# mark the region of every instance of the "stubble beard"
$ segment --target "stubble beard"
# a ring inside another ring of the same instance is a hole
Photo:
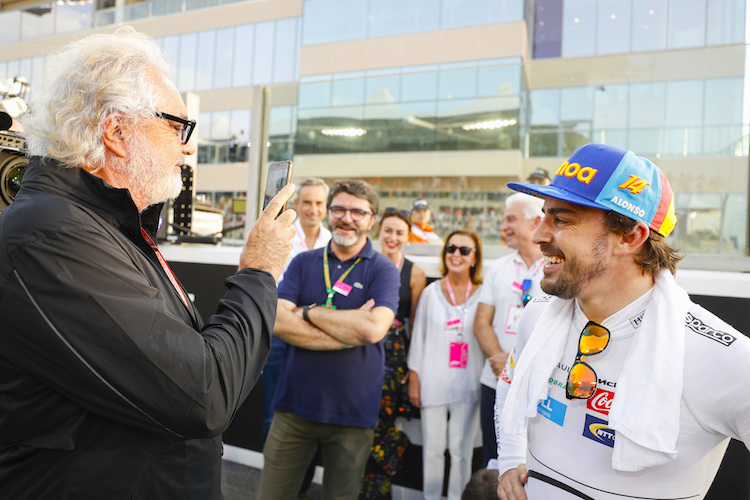
[[[545,275],[542,279],[540,284],[543,291],[548,294],[564,299],[572,299],[580,296],[581,292],[588,283],[603,273],[607,268],[604,259],[605,251],[607,244],[607,233],[598,237],[593,246],[590,256],[586,257],[587,264],[575,257],[566,258],[561,272],[555,280]],[[542,252],[555,254],[555,247],[541,245]]]
[[[336,224],[331,228],[332,238],[335,244],[343,248],[348,248],[354,246],[361,241],[364,232],[356,226],[345,224],[340,223]],[[355,230],[355,234],[348,236],[343,235],[337,232],[337,227],[353,227]]]

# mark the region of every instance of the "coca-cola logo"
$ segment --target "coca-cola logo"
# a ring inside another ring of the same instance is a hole
[[[593,411],[606,415],[608,415],[614,398],[614,392],[599,388],[591,398],[587,402],[587,408]]]
[[[509,384],[511,384],[511,380],[507,372],[507,368],[504,368],[501,373],[499,377],[499,378]]]

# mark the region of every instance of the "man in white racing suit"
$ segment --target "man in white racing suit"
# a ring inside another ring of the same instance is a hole
[[[534,236],[546,260],[541,287],[549,296],[538,297],[527,306],[519,326],[517,342],[497,385],[496,413],[500,472],[498,495],[502,500],[591,498],[600,499],[700,499],[706,495],[731,437],[750,443],[750,339],[690,300],[685,291],[676,285],[673,276],[679,256],[664,240],[675,225],[674,198],[669,182],[657,166],[631,152],[608,146],[591,144],[582,147],[556,171],[550,186],[510,183],[510,188],[545,198],[545,217]]]

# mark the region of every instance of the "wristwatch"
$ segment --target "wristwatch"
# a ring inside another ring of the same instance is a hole
[[[303,319],[308,322],[308,323],[313,324],[308,315],[308,311],[313,308],[317,306],[318,305],[313,303],[313,304],[303,306]]]

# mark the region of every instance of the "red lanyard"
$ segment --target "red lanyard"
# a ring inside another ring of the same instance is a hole
[[[456,306],[456,300],[449,278],[446,277],[446,285],[447,289],[452,305]],[[470,278],[467,286],[464,304],[467,302],[470,296],[473,283]]]
[[[185,294],[168,264],[160,252],[156,244],[148,234],[145,229],[141,227],[141,232],[144,238],[154,251],[161,265],[171,282],[173,286],[179,295],[186,308],[190,308],[188,300]]]

